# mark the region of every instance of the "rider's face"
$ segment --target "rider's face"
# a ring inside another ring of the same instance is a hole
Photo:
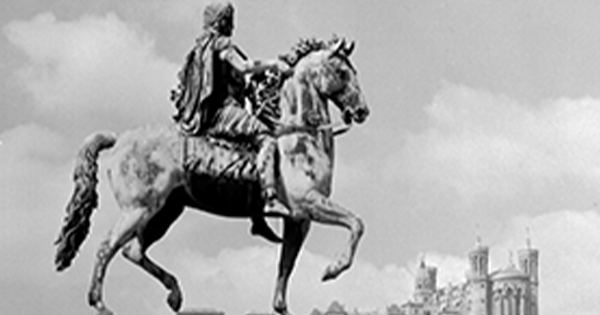
[[[220,30],[223,35],[227,36],[231,36],[233,32],[234,26],[234,20],[233,15],[223,18],[220,22]]]

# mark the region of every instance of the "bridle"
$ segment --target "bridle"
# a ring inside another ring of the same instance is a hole
[[[341,106],[338,104],[346,104],[352,101],[351,98],[355,96],[351,93],[344,93],[345,88],[341,90],[331,95],[325,95],[318,91],[319,96],[327,100],[332,100],[338,108],[342,108],[342,113],[343,121],[332,122],[324,124],[320,124],[315,126],[284,126],[275,120],[274,122],[277,126],[275,133],[276,138],[277,137],[299,132],[314,133],[325,131],[331,131],[334,137],[344,134],[352,128],[352,119],[345,119],[353,114],[353,108]],[[265,79],[267,86],[262,92],[268,94],[259,103],[255,96],[254,99],[255,104],[259,107],[252,111],[254,115],[259,116],[264,112],[269,111],[270,108],[277,108],[280,95],[280,90],[283,83],[286,78],[281,75],[281,73],[268,71]],[[341,56],[343,60],[348,66],[352,72],[356,74],[356,70],[346,57]]]

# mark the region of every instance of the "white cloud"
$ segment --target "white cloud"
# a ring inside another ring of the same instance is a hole
[[[62,128],[66,124],[79,124],[83,126],[120,120],[132,123],[167,121],[172,109],[168,100],[169,90],[175,83],[177,67],[156,54],[152,37],[135,26],[122,21],[114,14],[108,14],[102,17],[96,16],[85,16],[75,21],[59,21],[51,12],[39,15],[28,21],[14,21],[7,25],[4,30],[9,41],[25,53],[29,59],[26,65],[20,70],[19,75],[25,89],[33,95],[38,114]]]
[[[68,170],[64,162],[67,150],[64,138],[58,134],[35,124],[28,124],[0,133],[0,140],[4,143],[0,148],[0,210],[0,246],[3,258],[0,262],[0,291],[4,297],[0,303],[0,313],[38,313],[52,305],[68,305],[68,300],[60,290],[55,290],[56,285],[65,284],[63,292],[68,292],[69,284],[54,277],[52,245],[61,222],[66,196],[65,192],[70,189]],[[31,297],[35,297],[37,303],[31,303]]]
[[[186,251],[173,258],[179,269],[185,270],[179,274],[186,294],[188,307],[197,307],[191,301],[223,309],[228,313],[245,313],[249,311],[269,311],[273,292],[277,267],[278,251],[273,248],[259,247],[249,247],[237,250],[225,249],[212,259],[199,254]],[[307,314],[315,308],[324,309],[333,301],[337,300],[346,305],[347,309],[383,309],[392,303],[398,303],[406,299],[411,292],[411,275],[406,268],[390,265],[379,268],[367,262],[358,260],[350,271],[331,283],[321,283],[320,278],[324,269],[331,259],[304,250],[298,260],[296,269],[290,280],[288,302],[292,311],[299,314]]]
[[[431,182],[451,188],[467,201],[481,196],[500,195],[510,198],[523,193],[538,193],[554,183],[566,180],[574,180],[585,185],[589,189],[597,191],[600,178],[600,139],[600,101],[588,98],[574,100],[564,99],[545,103],[540,106],[527,106],[509,98],[471,89],[466,87],[447,85],[435,98],[433,102],[427,109],[427,114],[431,120],[431,127],[423,133],[408,136],[406,145],[401,154],[391,158],[384,173],[388,179],[405,178],[418,182]]]
[[[0,134],[3,144],[0,149],[0,188],[2,192],[0,200],[0,215],[4,224],[0,232],[0,242],[6,249],[10,244],[23,245],[13,241],[20,241],[37,233],[42,224],[46,222],[38,217],[44,213],[36,210],[44,207],[49,199],[53,199],[53,194],[47,190],[51,186],[59,187],[64,185],[48,181],[62,172],[60,161],[65,151],[65,144],[63,138],[47,129],[32,124],[20,126]],[[25,226],[19,223],[28,222]],[[36,225],[36,229],[29,229]]]
[[[179,23],[189,25],[197,25],[198,29],[201,25],[202,17],[202,13],[205,5],[211,1],[195,0],[174,0],[169,1],[165,0],[153,0],[151,1],[134,1],[127,4],[127,6],[131,6],[135,10],[153,14],[153,18],[157,18],[172,23]]]
[[[334,170],[334,177],[332,186],[336,195],[347,191],[351,191],[364,182],[369,177],[369,173],[366,160],[357,161],[353,163],[345,161],[343,157],[338,156],[335,161]]]

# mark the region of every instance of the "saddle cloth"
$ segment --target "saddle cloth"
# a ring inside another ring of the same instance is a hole
[[[183,140],[186,142],[184,146],[184,167],[186,171],[192,175],[206,176],[226,180],[257,181],[258,177],[257,167],[255,161],[256,153],[252,146],[223,139],[216,138],[209,136],[200,136],[198,137],[188,136]]]

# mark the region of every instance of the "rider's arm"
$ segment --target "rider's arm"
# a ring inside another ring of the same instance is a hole
[[[229,62],[235,69],[244,74],[250,74],[259,73],[263,72],[267,70],[278,70],[284,72],[288,71],[289,67],[282,62],[278,60],[261,61],[257,60],[251,60],[244,57],[240,52],[238,48],[233,45],[229,45],[224,49],[220,52],[220,58]]]

